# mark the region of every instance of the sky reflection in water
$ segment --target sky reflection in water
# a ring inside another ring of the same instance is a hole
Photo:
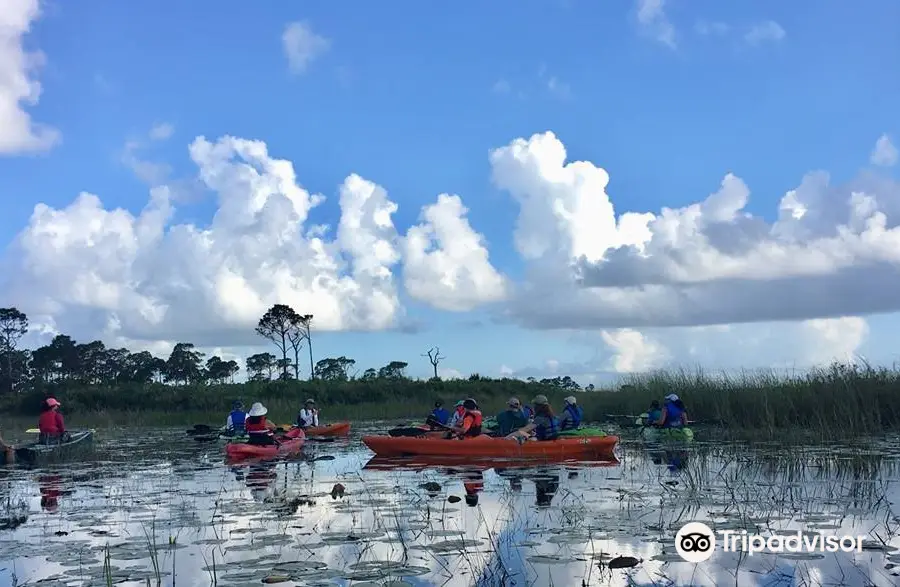
[[[262,584],[263,578],[282,579],[281,585],[441,585],[452,586],[495,585],[897,585],[900,556],[896,515],[898,442],[885,440],[859,447],[827,446],[788,449],[774,444],[745,447],[697,442],[688,448],[653,449],[625,440],[616,462],[551,464],[523,468],[517,463],[373,459],[356,436],[333,443],[309,443],[300,462],[224,465],[221,444],[196,444],[178,430],[145,433],[146,442],[99,435],[96,461],[45,470],[4,469],[2,487],[8,525],[22,524],[0,532],[0,585],[107,585],[107,578],[123,586],[153,584],[192,586]],[[674,534],[685,522],[703,520],[718,529],[746,529],[755,533],[803,531],[869,536],[865,552],[793,556],[725,553],[719,544],[711,560],[696,565],[682,561],[674,549]],[[604,564],[617,555],[643,559],[632,569],[610,569]],[[147,556],[155,543],[155,559]]]

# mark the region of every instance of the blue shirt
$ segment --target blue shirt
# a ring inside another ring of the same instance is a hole
[[[446,425],[449,420],[450,415],[448,411],[442,407],[438,407],[440,408],[435,408],[432,412],[432,416],[440,423]]]
[[[233,410],[229,415],[227,420],[226,427],[229,430],[243,430],[245,425],[245,421],[246,415],[242,410]]]

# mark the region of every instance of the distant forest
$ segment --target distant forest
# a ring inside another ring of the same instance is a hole
[[[243,368],[237,362],[214,355],[208,357],[189,342],[177,342],[167,358],[157,357],[147,351],[133,352],[125,348],[108,348],[99,340],[80,343],[67,334],[57,334],[49,344],[32,350],[20,348],[20,342],[30,329],[27,314],[13,307],[0,309],[0,391],[13,392],[48,390],[61,385],[76,385],[80,387],[111,387],[153,384],[186,385],[232,385]],[[287,305],[275,304],[261,317],[255,329],[257,334],[275,345],[275,353],[263,352],[247,357],[243,367],[248,381],[257,382],[300,380],[303,366],[309,379],[324,382],[340,382],[407,379],[405,361],[395,360],[379,368],[367,368],[361,373],[354,369],[356,361],[345,356],[324,358],[313,361],[312,315],[301,315]],[[583,388],[569,376],[538,380],[530,377],[529,382],[566,391],[593,391],[593,384]],[[437,380],[439,363],[444,359],[437,346],[424,353],[433,368],[433,380]],[[489,379],[474,373],[468,380],[481,381]]]

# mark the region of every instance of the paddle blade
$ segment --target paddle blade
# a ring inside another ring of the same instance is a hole
[[[25,432],[29,434],[36,434],[40,433],[40,430],[37,428],[29,428],[31,429],[27,429]]]
[[[394,437],[416,437],[425,435],[426,431],[420,428],[416,427],[410,427],[408,428],[398,428],[392,429],[388,431],[389,436]]]

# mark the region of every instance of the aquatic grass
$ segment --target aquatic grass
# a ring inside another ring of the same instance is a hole
[[[702,425],[711,424],[723,427],[732,436],[767,438],[795,435],[797,440],[814,440],[862,435],[900,429],[900,403],[894,399],[900,382],[900,368],[875,367],[864,362],[782,373],[773,371],[709,372],[699,368],[658,371],[627,376],[617,386],[576,394],[588,421],[601,422],[614,418],[631,427],[633,417],[645,411],[650,402],[674,392],[685,400],[690,418]],[[514,395],[529,402],[538,392],[548,396],[557,408],[571,391],[541,383],[473,376],[469,379],[446,381],[395,380],[390,383],[356,380],[341,382],[274,382],[202,386],[155,385],[127,387],[66,388],[66,408],[74,424],[97,427],[184,425],[222,423],[233,398],[266,403],[273,420],[292,421],[301,402],[308,396],[316,397],[327,420],[421,420],[430,412],[434,398],[442,398],[447,403],[469,396],[476,398],[485,413],[494,414],[504,409],[507,398]],[[28,393],[0,398],[0,414],[32,414],[36,400]],[[34,421],[20,420],[20,426],[30,427]]]

